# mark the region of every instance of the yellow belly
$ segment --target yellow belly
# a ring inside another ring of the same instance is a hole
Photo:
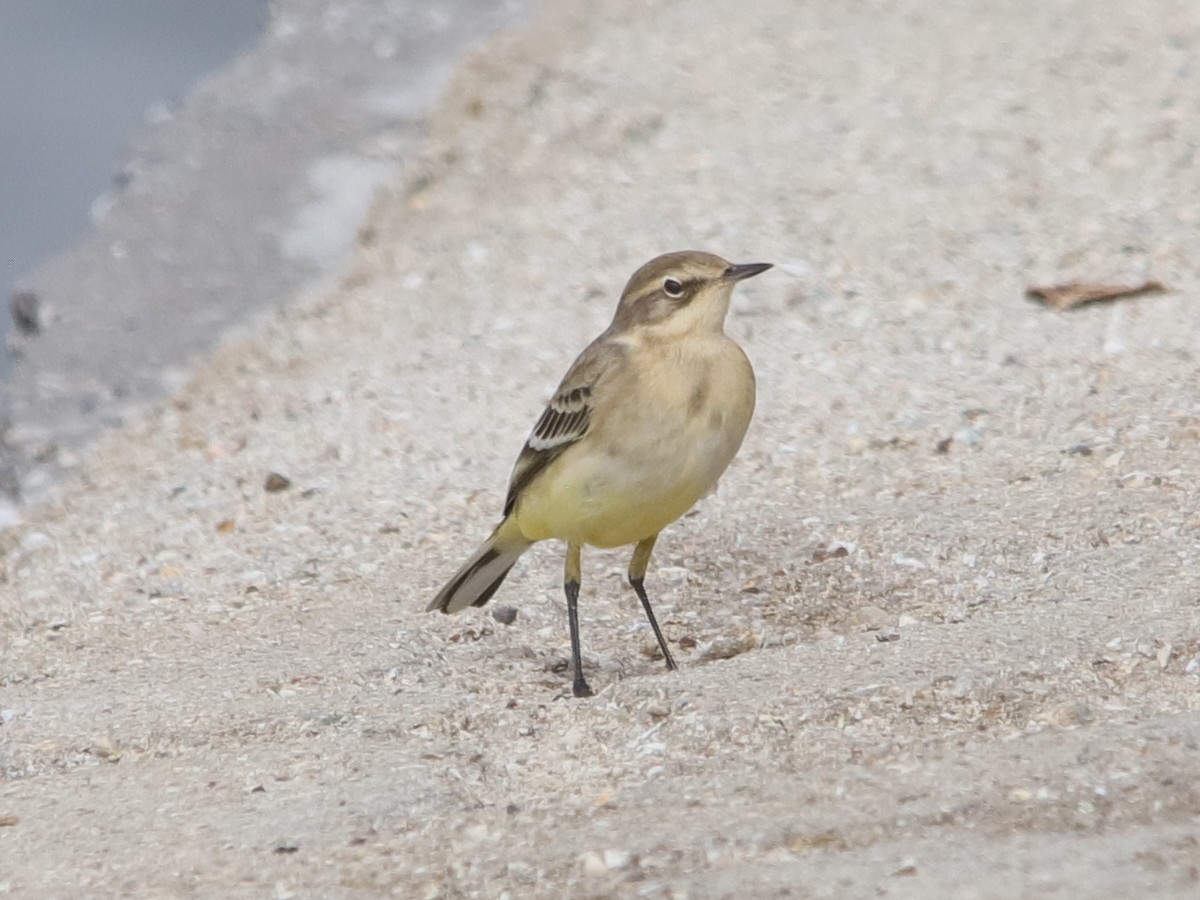
[[[516,511],[517,521],[523,533],[531,540],[558,538],[574,543],[606,548],[634,543],[657,533],[684,514],[715,485],[716,477],[699,477],[695,466],[689,465],[675,472],[659,474],[637,466],[625,467],[615,460],[572,460],[565,456],[555,463],[559,468],[521,499]]]
[[[656,534],[688,511],[701,498],[710,492],[740,447],[754,407],[754,380],[749,365],[739,348],[730,341],[718,348],[721,352],[690,363],[683,378],[661,366],[645,366],[636,390],[609,405],[607,419],[598,414],[589,433],[548,466],[520,497],[514,510],[520,530],[532,541],[556,538],[583,545],[607,548],[631,544]],[[690,401],[700,378],[708,382],[707,402],[700,408]],[[663,365],[679,365],[679,360],[667,359]],[[598,403],[597,413],[607,411]]]

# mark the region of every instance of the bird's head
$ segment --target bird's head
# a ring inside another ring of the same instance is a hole
[[[733,288],[741,280],[762,273],[773,266],[767,263],[732,264],[713,254],[697,251],[682,251],[661,255],[643,265],[630,278],[621,296],[613,322],[613,328],[622,331],[639,326],[660,326],[662,330],[684,333],[696,331],[722,331]]]

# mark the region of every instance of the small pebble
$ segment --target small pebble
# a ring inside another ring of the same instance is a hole
[[[581,857],[582,868],[587,875],[593,876],[606,875],[608,870],[604,861],[599,854],[593,851],[589,851]]]
[[[1172,657],[1173,651],[1173,645],[1168,643],[1158,649],[1156,656],[1160,669],[1166,669]]]
[[[13,321],[19,331],[27,335],[38,334],[41,330],[42,324],[40,304],[40,300],[37,294],[31,291],[18,291],[12,295],[10,308]]]
[[[752,634],[747,634],[739,637],[725,636],[718,637],[706,646],[701,655],[703,659],[710,660],[731,658],[751,650],[757,645],[757,638]]]
[[[114,763],[119,761],[122,755],[122,751],[116,741],[111,736],[101,736],[94,741],[90,749],[93,755],[108,762]]]
[[[1119,477],[1117,482],[1119,487],[1134,489],[1140,489],[1158,485],[1162,480],[1143,471],[1135,471]]]
[[[264,488],[267,492],[276,493],[285,490],[291,486],[291,481],[286,477],[276,472],[272,472],[267,475],[264,484]]]
[[[491,616],[497,622],[506,626],[512,625],[516,621],[518,613],[517,608],[510,606],[497,606],[492,609]]]
[[[830,559],[845,558],[851,553],[851,546],[841,542],[833,542],[825,546],[816,548],[812,553],[810,560],[813,564],[818,564]]]
[[[605,849],[603,856],[603,862],[606,868],[610,870],[622,869],[627,867],[630,863],[631,859],[631,855],[628,851],[615,849]]]

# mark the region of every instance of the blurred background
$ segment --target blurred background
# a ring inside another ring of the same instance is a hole
[[[0,0],[0,192],[4,209],[0,219],[0,289],[7,298],[15,281],[40,259],[86,230],[95,201],[118,181],[132,136],[144,122],[165,120],[195,80],[253,46],[268,18],[268,0],[128,0],[102,4],[81,0]],[[8,373],[9,358],[0,354],[0,378]],[[0,327],[6,334],[12,320],[4,315]]]
[[[13,518],[19,499],[34,500],[78,463],[77,450],[102,429],[126,422],[132,412],[180,387],[192,362],[237,324],[335,276],[374,195],[422,145],[424,117],[461,55],[478,39],[526,20],[540,4],[532,0],[149,0],[96,3],[86,0],[0,0],[0,296],[7,308],[0,320],[0,524]]]

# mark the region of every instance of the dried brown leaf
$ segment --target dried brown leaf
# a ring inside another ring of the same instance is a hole
[[[1047,306],[1054,309],[1068,309],[1094,302],[1104,302],[1147,294],[1164,292],[1166,288],[1162,283],[1155,280],[1148,280],[1136,285],[1118,285],[1084,282],[1068,282],[1057,285],[1042,287],[1033,286],[1027,289],[1026,293],[1029,297],[1040,300]]]

